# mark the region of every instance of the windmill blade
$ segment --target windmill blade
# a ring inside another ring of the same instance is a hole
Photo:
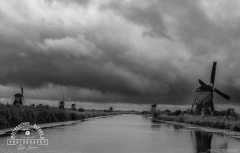
[[[212,84],[212,86],[214,86],[215,78],[216,70],[217,62],[214,62],[213,65],[211,75],[211,80],[210,80]]]
[[[156,104],[155,99],[153,99],[153,103]]]
[[[22,101],[24,105],[26,105],[24,96],[22,96]]]
[[[22,97],[23,95],[23,88],[21,84],[20,83],[21,89]]]
[[[199,84],[202,85],[206,85],[208,84],[204,83],[200,78],[199,80]]]
[[[227,95],[223,93],[215,88],[214,87],[214,91],[218,94],[224,98],[228,100],[230,100],[230,96]]]
[[[14,96],[11,101],[12,106],[14,102]]]

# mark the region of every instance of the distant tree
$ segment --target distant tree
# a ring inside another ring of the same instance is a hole
[[[6,105],[8,107],[10,107],[10,105],[8,101]]]
[[[44,105],[40,104],[35,107],[42,107]]]
[[[79,112],[83,112],[86,111],[82,108],[79,108],[78,110]]]
[[[192,110],[188,109],[182,112],[185,114],[190,114],[192,112],[190,111]]]
[[[182,111],[180,110],[176,110],[173,114],[174,116],[178,116],[182,114]]]
[[[169,115],[171,112],[171,111],[167,109],[165,110],[161,113]]]
[[[34,107],[35,107],[35,104],[32,104],[29,106]]]
[[[49,109],[49,105],[44,105],[44,108]]]

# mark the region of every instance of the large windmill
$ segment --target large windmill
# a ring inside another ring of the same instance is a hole
[[[59,109],[65,109],[64,94],[63,96],[62,94],[63,100],[59,102]]]
[[[160,110],[157,108],[158,102],[156,102],[153,98],[153,104],[151,105],[150,112],[152,113],[153,117],[157,117],[157,112]]]
[[[215,78],[217,62],[214,62],[213,64],[210,81],[210,85],[208,85],[205,83],[200,79],[199,80],[200,87],[197,88],[194,93],[193,104],[191,109],[191,113],[195,112],[194,113],[194,114],[199,115],[201,114],[201,111],[205,111],[205,114],[208,115],[213,115],[214,111],[213,96],[213,92],[215,92],[224,98],[228,100],[230,100],[230,97],[227,95],[223,93],[214,87]]]
[[[20,83],[21,89],[21,93],[19,93],[15,94],[13,98],[11,103],[14,105],[18,104],[23,105],[24,104],[25,106],[25,102],[23,92],[23,88],[21,84]]]

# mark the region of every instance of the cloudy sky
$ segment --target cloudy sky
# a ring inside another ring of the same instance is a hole
[[[153,98],[166,105],[191,105],[193,94],[193,89],[198,86],[196,79],[200,78],[208,84],[210,80],[210,74],[213,61],[218,61],[215,87],[232,97],[230,102],[216,95],[213,101],[218,104],[240,105],[240,24],[240,1],[235,0],[125,0],[45,0],[2,0],[0,7],[0,98],[10,98],[16,93],[20,91],[19,84],[21,83],[25,90],[25,98],[40,100],[61,100],[61,93],[69,100],[75,99],[80,102],[143,104],[148,104]]]

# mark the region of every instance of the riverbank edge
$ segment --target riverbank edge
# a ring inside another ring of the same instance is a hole
[[[209,127],[206,127],[192,124],[182,123],[171,121],[166,121],[157,119],[153,119],[153,117],[145,116],[144,114],[144,117],[151,118],[155,121],[171,124],[180,125],[190,130],[195,130],[207,132],[216,133],[226,136],[232,137],[235,138],[240,139],[240,132],[232,131],[233,130],[221,129]]]
[[[57,122],[50,123],[40,124],[36,124],[42,129],[44,129],[57,127],[71,125],[86,121],[93,119],[104,118],[110,117],[115,115],[108,115],[106,116],[100,116],[92,117],[84,119],[71,121]],[[0,137],[4,137],[9,136],[11,135],[12,131],[15,127],[10,127],[12,128],[0,129]]]

